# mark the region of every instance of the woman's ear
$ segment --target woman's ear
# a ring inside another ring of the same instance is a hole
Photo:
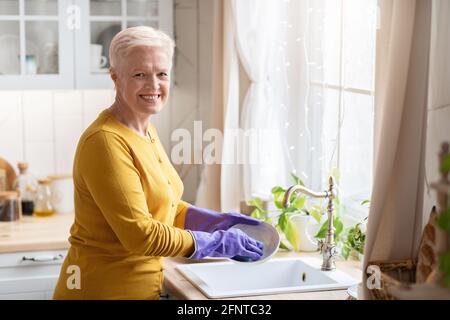
[[[114,83],[116,82],[117,78],[117,71],[112,67],[110,67],[109,70],[111,79],[112,79]]]
[[[109,68],[110,76],[111,78],[114,83],[114,89],[118,88],[117,87],[117,84],[118,74],[116,69],[112,67]]]

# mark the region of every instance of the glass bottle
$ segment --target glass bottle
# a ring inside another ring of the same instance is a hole
[[[45,217],[50,216],[54,214],[54,209],[51,203],[51,199],[50,180],[48,179],[39,179],[34,203],[34,210],[33,215],[39,217]]]
[[[21,203],[22,211],[24,215],[32,215],[34,208],[34,200],[35,194],[37,187],[37,181],[28,171],[29,166],[27,162],[19,162],[18,165],[19,170],[19,174],[16,179],[13,186],[14,190],[18,191],[20,195],[21,199]]]
[[[0,221],[14,221],[22,219],[22,214],[20,206],[19,193],[14,191],[6,191],[0,192]]]

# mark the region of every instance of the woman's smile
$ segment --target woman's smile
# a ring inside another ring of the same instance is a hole
[[[160,103],[161,101],[161,95],[159,94],[149,94],[145,95],[140,95],[138,96],[146,102],[146,103],[153,104]]]

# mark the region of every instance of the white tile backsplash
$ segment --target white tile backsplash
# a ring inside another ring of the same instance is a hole
[[[23,91],[23,109],[25,141],[52,141],[54,137],[53,134],[53,95],[51,91],[44,90],[40,91]]]
[[[97,116],[99,112],[112,104],[114,91],[110,90],[52,90],[5,91],[0,89],[0,156],[9,162],[17,169],[17,161],[27,161],[30,165],[30,172],[39,177],[43,177],[53,174],[72,174],[73,160],[79,138],[83,131]]]
[[[115,93],[114,90],[84,90],[83,93],[83,124],[84,128],[88,127],[91,122],[95,120],[100,112],[110,106],[114,100]]]
[[[58,116],[75,116],[82,117],[82,91],[74,91],[62,90],[60,91],[54,91],[54,113],[55,117]]]
[[[0,157],[7,159],[13,167],[16,167],[17,162],[23,159],[24,146],[23,141],[23,130],[22,107],[22,94],[18,91],[0,91]]]
[[[25,147],[25,160],[30,164],[29,171],[33,174],[39,178],[46,177],[46,176],[55,172],[54,141],[46,141],[42,142],[38,141],[27,141]]]
[[[79,139],[83,131],[83,120],[81,116],[55,116],[55,173],[60,174],[71,174],[74,156]]]

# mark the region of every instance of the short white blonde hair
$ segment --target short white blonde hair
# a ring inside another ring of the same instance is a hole
[[[139,26],[135,27],[131,27],[123,30],[115,35],[110,44],[109,57],[110,65],[112,68],[116,68],[120,59],[126,57],[132,48],[139,46],[145,46],[161,48],[166,54],[171,64],[172,62],[175,44],[171,37],[159,30],[146,26]]]

